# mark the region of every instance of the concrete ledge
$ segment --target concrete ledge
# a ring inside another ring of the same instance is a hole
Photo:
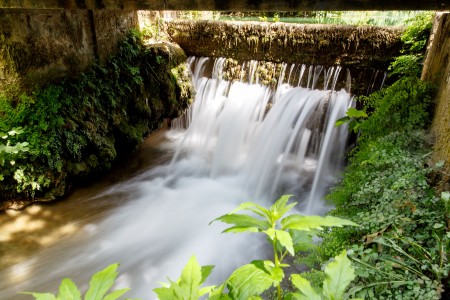
[[[393,57],[398,55],[401,48],[400,37],[402,32],[402,28],[395,28],[368,26],[357,26],[273,23],[225,21],[192,21],[179,20],[168,22],[166,30],[173,42],[179,44],[188,55],[233,58],[239,60],[254,60],[293,63],[318,64],[328,66],[336,65],[386,69]]]

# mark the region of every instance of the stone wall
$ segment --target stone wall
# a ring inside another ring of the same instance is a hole
[[[84,70],[96,60],[105,61],[110,55],[115,53],[117,44],[130,29],[137,27],[137,12],[121,11],[62,10],[48,10],[0,9],[0,69],[0,89],[6,88],[13,83],[17,83],[26,87],[51,81],[57,78],[70,77],[79,73]]]
[[[437,86],[436,104],[436,108],[432,126],[432,132],[435,138],[435,143],[433,157],[434,162],[443,161],[445,170],[443,174],[444,176],[442,183],[446,182],[447,186],[442,188],[450,189],[450,13],[438,13],[433,28],[432,43],[428,50],[421,79],[433,82]]]
[[[365,95],[372,90],[375,78],[381,79],[394,57],[400,55],[401,45],[400,39],[402,28],[394,27],[358,26],[274,23],[226,21],[201,21],[175,20],[166,23],[166,30],[172,41],[180,45],[187,55],[215,57],[225,57],[240,61],[254,60],[279,63],[295,64],[320,65],[328,67],[338,65],[343,67],[350,71],[351,77],[351,92],[358,95]],[[346,72],[342,72],[344,85],[347,80],[345,76]]]

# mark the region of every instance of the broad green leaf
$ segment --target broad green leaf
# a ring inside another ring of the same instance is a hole
[[[229,214],[233,214],[239,211],[246,210],[254,212],[254,213],[266,218],[269,218],[269,211],[265,208],[253,202],[246,202],[242,203],[235,209]]]
[[[158,299],[163,300],[173,300],[174,298],[174,294],[172,290],[170,288],[166,287],[162,287],[160,288],[156,288],[152,290],[157,294],[158,298]]]
[[[183,288],[185,294],[183,295],[183,299],[193,299],[197,300],[199,296],[198,294],[200,285],[202,280],[202,271],[200,266],[195,256],[191,256],[191,257],[182,272],[179,285]]]
[[[275,267],[271,269],[271,274],[273,281],[273,285],[274,287],[278,286],[283,279],[285,275],[283,269],[279,267]]]
[[[227,295],[222,293],[225,287],[225,283],[215,288],[210,292],[208,300],[231,300],[231,298]]]
[[[333,300],[342,298],[347,288],[351,282],[355,277],[354,270],[349,259],[347,257],[346,250],[343,250],[342,253],[335,257],[335,260],[329,263],[326,267],[324,271],[326,276],[323,285],[323,295],[326,299]]]
[[[337,127],[338,127],[349,122],[351,119],[350,117],[346,116],[337,120],[336,121],[334,126]]]
[[[64,278],[66,279],[63,279],[59,287],[58,299],[63,300],[81,300],[81,294],[74,282],[68,278]]]
[[[93,275],[91,281],[90,279],[89,288],[84,299],[87,300],[102,300],[103,297],[112,286],[118,274],[116,271],[118,267],[118,264],[112,264],[101,271]]]
[[[293,256],[295,255],[295,253],[293,245],[293,241],[291,236],[288,232],[280,230],[276,230],[276,235],[277,239],[283,247],[285,247],[288,252]]]
[[[57,300],[57,299],[53,294],[47,293],[36,293],[28,292],[24,292],[20,294],[28,294],[33,296],[34,298],[35,296],[35,300]]]
[[[250,232],[260,232],[260,230],[258,228],[254,227],[246,227],[234,226],[229,228],[228,228],[223,231],[222,233],[233,233]]]
[[[123,289],[117,290],[112,292],[106,296],[103,300],[115,300],[117,299],[130,290],[130,288],[125,288]]]
[[[294,250],[297,254],[297,252],[307,251],[315,248],[316,246],[313,241],[313,235],[314,231],[305,231],[293,230],[289,230],[289,232],[292,238],[294,249]]]
[[[201,269],[201,280],[200,284],[204,283],[207,278],[208,278],[212,271],[213,271],[214,267],[213,265],[209,265],[205,266],[202,266]]]
[[[316,292],[311,286],[310,282],[301,276],[297,274],[293,274],[292,276],[291,274],[291,280],[294,286],[298,289],[300,293],[299,295],[295,295],[295,299],[302,300],[321,300],[321,296],[318,294]]]
[[[346,111],[347,116],[355,118],[366,118],[368,117],[367,113],[362,110],[359,110],[355,108],[349,108],[347,112]]]
[[[270,210],[271,214],[274,218],[271,222],[275,222],[279,219],[286,213],[294,207],[297,203],[295,202],[289,205],[286,205],[292,195],[283,195],[271,206]]]
[[[257,219],[251,216],[239,214],[227,214],[215,219],[225,223],[234,225],[237,227],[245,228],[246,227],[253,228],[255,227],[261,230],[265,230],[270,227],[270,223],[268,221],[262,220]]]
[[[322,216],[309,216],[295,215],[291,215],[281,220],[282,230],[290,229],[308,231],[315,229],[321,230],[324,227],[341,227],[346,225],[353,226],[360,226],[355,223],[351,221],[332,216],[320,217]]]
[[[200,289],[199,290],[198,296],[200,297],[206,294],[210,293],[214,290],[216,286],[206,286],[208,287],[204,287]]]
[[[271,275],[265,272],[252,264],[247,264],[235,270],[231,275],[227,282],[230,293],[232,299],[247,299],[252,296],[259,295],[268,289],[273,285],[274,281]]]

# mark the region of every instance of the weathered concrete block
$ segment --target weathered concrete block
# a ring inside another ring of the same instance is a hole
[[[52,78],[68,76],[75,74],[83,70],[93,62],[94,56],[92,33],[87,11],[53,10],[0,10],[0,55],[0,89],[14,82],[38,84]]]
[[[130,29],[138,27],[137,11],[113,10],[94,11],[90,10],[55,10],[35,9],[31,10],[17,9],[0,9],[0,21],[2,25],[0,29],[0,90],[13,83],[29,86],[39,85],[57,78],[70,77],[78,74],[87,68],[97,59],[103,62],[116,52],[118,43]]]
[[[441,161],[445,162],[446,177],[442,182],[447,182],[447,187],[442,187],[446,189],[450,188],[450,13],[441,13],[436,16],[433,30],[431,47],[429,47],[423,69],[422,78],[424,80],[430,81],[437,86],[436,103],[436,108],[432,126],[432,132],[435,137],[435,143],[434,147],[433,158],[436,162]]]

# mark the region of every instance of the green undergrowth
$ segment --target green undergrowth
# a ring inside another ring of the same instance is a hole
[[[447,193],[440,195],[435,192],[431,179],[433,172],[442,166],[428,164],[432,148],[431,142],[426,130],[430,124],[433,113],[433,88],[427,83],[420,80],[415,72],[406,74],[401,70],[393,75],[403,75],[390,86],[367,97],[360,98],[364,109],[359,113],[352,111],[342,122],[348,122],[359,135],[358,144],[350,155],[349,162],[340,184],[333,189],[326,199],[336,207],[328,214],[345,218],[360,224],[360,227],[337,228],[322,235],[322,242],[309,256],[300,260],[314,268],[307,276],[320,279],[320,265],[344,249],[352,249],[349,256],[355,264],[357,279],[353,283],[350,291],[352,295],[366,299],[442,299],[447,299],[450,290],[449,281],[450,265],[448,261],[450,249],[450,236],[448,225],[449,215]],[[407,43],[404,53],[413,53],[419,62],[422,58],[415,47],[420,44],[423,51],[425,45],[423,41]],[[424,31],[430,27],[420,19]],[[393,63],[393,69],[398,70],[398,66]],[[420,66],[415,65],[414,70],[420,70]],[[421,36],[416,30],[415,36]]]
[[[109,169],[117,157],[134,149],[150,131],[158,129],[164,118],[173,117],[189,103],[189,91],[182,91],[175,75],[183,72],[173,73],[171,69],[177,69],[184,60],[161,48],[144,46],[139,33],[133,31],[119,46],[117,55],[104,64],[97,64],[74,80],[67,80],[37,88],[31,92],[4,91],[0,93],[0,132],[7,132],[16,127],[22,128],[22,134],[8,136],[7,144],[17,145],[26,141],[28,150],[15,153],[0,152],[0,158],[3,163],[0,167],[1,180],[0,191],[0,201],[17,198],[33,198],[37,197],[52,198],[64,195],[73,184],[88,179]],[[0,145],[5,146],[5,141],[0,141]]]

